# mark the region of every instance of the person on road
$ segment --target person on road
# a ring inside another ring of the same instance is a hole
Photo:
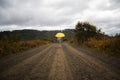
[[[57,39],[57,41],[59,45],[60,48],[61,46],[62,38],[65,37],[65,34],[60,32],[61,33],[57,33],[55,36]]]
[[[61,45],[61,41],[62,43],[61,38],[57,38],[57,41],[59,45],[60,48]]]

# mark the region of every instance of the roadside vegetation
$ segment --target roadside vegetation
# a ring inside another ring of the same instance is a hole
[[[23,30],[18,30],[8,31],[4,31],[0,32],[0,57],[1,57],[11,54],[20,52],[31,48],[36,47],[40,45],[47,44],[52,42],[56,42],[55,34],[59,32],[60,32],[60,30],[46,31],[42,31],[34,30],[27,29]],[[74,30],[72,29],[65,29],[67,30],[63,30],[63,34],[64,32],[66,36],[63,40],[64,41],[66,41],[72,38],[74,33],[73,34]]]
[[[102,53],[108,54],[114,56],[119,56],[120,58],[120,34],[115,34],[117,35],[111,36],[107,35],[99,29],[94,25],[87,22],[78,22],[75,27],[75,29],[68,29],[61,31],[64,33],[66,37],[64,38],[63,39],[64,42],[69,42],[69,41],[83,47],[88,48],[94,50],[100,51]],[[45,44],[52,42],[56,42],[55,34],[58,32],[60,32],[59,30],[55,31],[46,31],[28,30],[17,30],[13,31],[8,31],[0,32],[0,57],[2,57],[6,55],[20,52],[37,46]]]
[[[47,40],[33,39],[35,40],[21,40],[20,35],[15,35],[9,36],[9,37],[4,35],[4,37],[3,35],[0,39],[0,58],[7,55],[19,52],[32,48],[37,46],[49,43],[51,42]]]
[[[84,47],[95,50],[100,51],[100,52],[114,56],[120,57],[120,34],[116,34],[115,36],[109,36],[104,34],[101,30],[102,29],[97,29],[97,28],[96,26],[91,24],[87,22],[78,22],[76,26],[76,28],[74,32],[74,38],[73,42],[76,44],[81,46]]]

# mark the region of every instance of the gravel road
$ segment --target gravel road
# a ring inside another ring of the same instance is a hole
[[[57,46],[59,45],[54,43],[52,44],[45,45],[29,50],[25,51],[21,53],[15,54],[9,56],[3,57],[5,58],[0,59],[0,80],[120,80],[120,59],[117,59],[113,57],[104,55],[105,54],[100,54],[75,46],[65,43],[64,42],[61,46]]]

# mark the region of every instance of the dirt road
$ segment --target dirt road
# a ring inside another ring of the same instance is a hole
[[[66,43],[65,43],[58,47],[58,44],[51,44],[42,46],[20,53],[5,57],[0,60],[0,80],[120,80],[120,60],[112,57],[107,56],[102,54],[94,53],[90,51],[80,48],[76,46],[72,46]]]

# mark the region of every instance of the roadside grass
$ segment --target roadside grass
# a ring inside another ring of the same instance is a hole
[[[95,50],[100,52],[106,54],[117,57],[120,57],[120,36],[116,36],[118,37],[105,38],[98,40],[94,38],[90,38],[89,40],[84,42],[85,43],[79,43],[81,44],[76,43],[76,44],[81,46],[85,48],[92,49],[90,50]]]
[[[19,41],[11,42],[7,40],[3,41],[4,40],[0,40],[0,58],[5,56],[11,54],[17,53],[28,49],[42,45],[50,43],[50,41],[45,40],[41,40],[37,39],[39,40],[27,40],[21,41],[23,40]]]

